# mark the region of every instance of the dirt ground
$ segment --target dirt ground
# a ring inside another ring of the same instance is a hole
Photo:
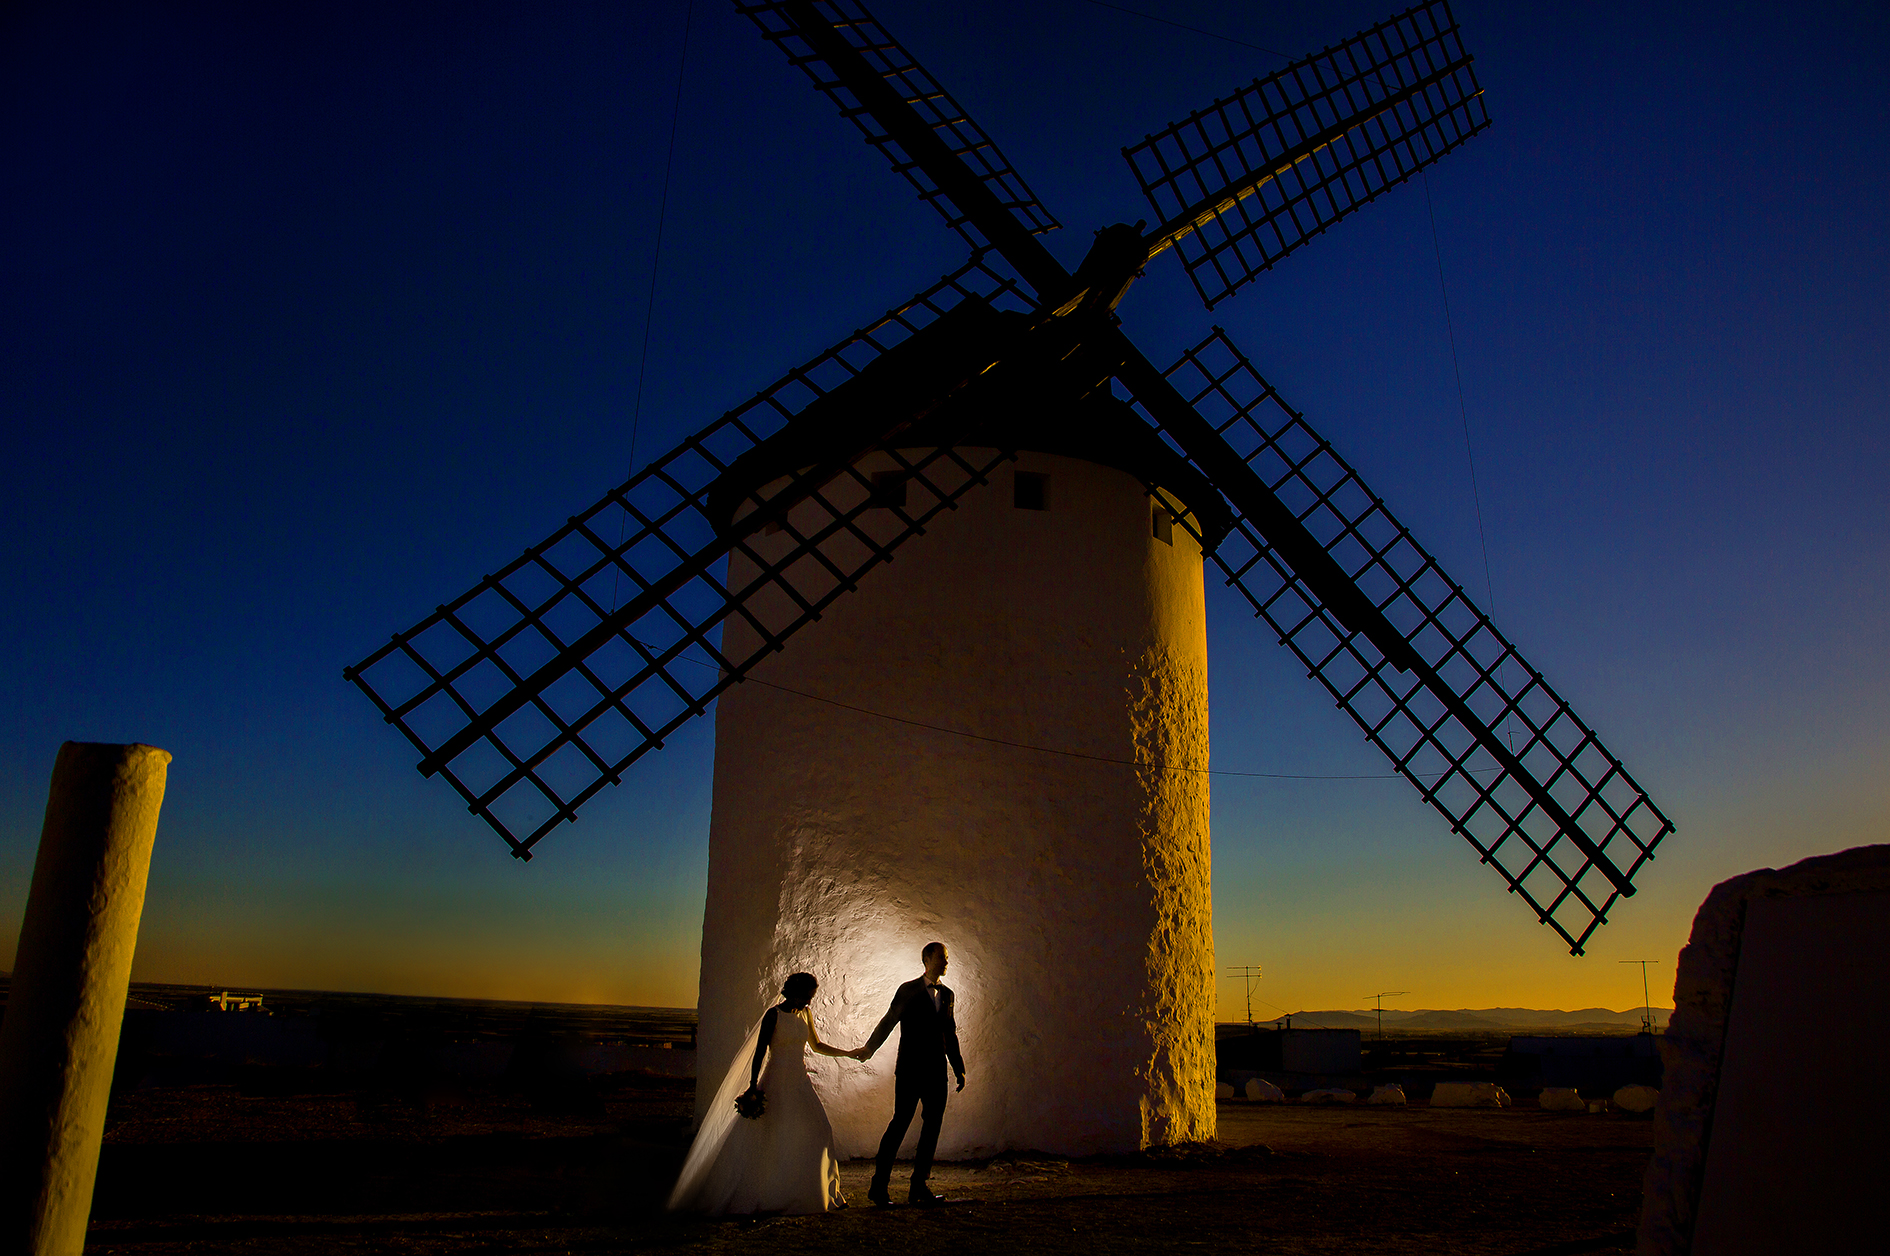
[[[1216,1249],[1298,1256],[1331,1253],[1459,1253],[1494,1256],[1565,1256],[1630,1248],[1653,1125],[1635,1117],[1508,1110],[1220,1105],[1220,1144],[1173,1154],[1077,1160],[1023,1154],[939,1167],[932,1184],[956,1202],[936,1209],[875,1209],[864,1201],[870,1162],[846,1163],[842,1183],[856,1206],[827,1216],[716,1221],[670,1218],[660,1208],[686,1147],[690,1082],[634,1078],[576,1111],[555,1112],[525,1096],[498,1092],[270,1094],[228,1085],[133,1090],[113,1100],[87,1253],[669,1253],[825,1253],[898,1246],[910,1253],[1020,1252],[1106,1254]]]

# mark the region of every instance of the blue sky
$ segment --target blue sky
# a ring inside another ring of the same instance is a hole
[[[0,19],[0,321],[1,515],[8,594],[0,608],[0,960],[18,930],[51,760],[61,740],[145,740],[175,753],[137,962],[140,979],[693,1004],[713,729],[704,720],[519,865],[340,678],[340,669],[560,524],[639,464],[961,260],[960,245],[729,5],[693,6],[660,255],[655,250],[686,4],[623,5],[13,6]],[[1262,963],[1268,1007],[1358,1006],[1370,990],[1409,989],[1404,1006],[1630,1006],[1639,987],[1617,958],[1659,958],[1666,978],[1698,901],[1722,877],[1884,837],[1890,760],[1889,190],[1890,22],[1881,6],[1457,5],[1496,125],[1438,165],[1414,181],[1347,220],[1208,316],[1171,262],[1158,262],[1121,308],[1128,330],[1160,361],[1219,322],[1473,593],[1486,591],[1463,426],[1468,418],[1496,618],[1680,826],[1582,959],[1574,959],[1400,781],[1215,782],[1216,942],[1224,964]],[[1048,241],[1072,265],[1097,225],[1147,216],[1117,149],[1283,62],[1264,52],[1079,0],[879,4],[874,10],[992,133],[1066,228]],[[1344,775],[1385,770],[1351,725],[1222,591],[1209,587],[1216,767]],[[1298,56],[1387,15],[1374,4],[1147,3],[1129,6]],[[1440,253],[1463,378],[1462,416],[1438,280]],[[633,456],[631,424],[648,307],[654,310]]]

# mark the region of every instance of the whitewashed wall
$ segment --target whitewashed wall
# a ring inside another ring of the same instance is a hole
[[[1049,510],[1016,510],[1008,465],[801,633],[719,702],[699,1037],[704,1096],[789,972],[807,969],[823,983],[813,1008],[823,1037],[853,1047],[869,1034],[899,982],[918,975],[923,943],[947,942],[970,1083],[948,1108],[940,1155],[964,1157],[1019,1147],[1083,1155],[1215,1135],[1208,777],[1043,753],[884,720],[762,684],[991,738],[1133,762],[1205,767],[1209,756],[1202,554],[1179,526],[1170,545],[1152,536],[1150,498],[1128,474],[1070,458],[1024,453],[1016,468],[1049,474]],[[870,1064],[819,1058],[813,1067],[844,1155],[870,1155],[890,1113],[896,1036]],[[731,654],[756,639],[747,624],[728,624],[723,647]],[[757,537],[758,551],[781,552],[787,536]],[[819,576],[802,569],[797,588],[821,588]],[[732,581],[755,570],[738,557]]]

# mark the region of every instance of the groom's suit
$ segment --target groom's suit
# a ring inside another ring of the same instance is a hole
[[[895,1112],[879,1147],[874,1183],[882,1188],[887,1184],[893,1163],[917,1107],[923,1102],[923,1116],[912,1176],[914,1188],[927,1181],[938,1139],[947,1095],[946,1060],[961,1080],[965,1072],[955,1025],[953,991],[941,984],[930,987],[922,976],[899,986],[889,1009],[868,1040],[866,1050],[869,1055],[877,1051],[896,1025],[901,1031],[895,1070]]]

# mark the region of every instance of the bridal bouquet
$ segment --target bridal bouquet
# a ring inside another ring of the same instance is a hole
[[[757,1086],[752,1086],[735,1099],[735,1106],[739,1115],[747,1119],[758,1119],[764,1114],[766,1105],[764,1092]]]

